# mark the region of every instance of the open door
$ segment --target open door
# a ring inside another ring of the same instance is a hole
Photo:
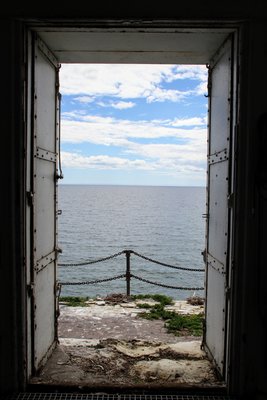
[[[226,368],[227,324],[227,319],[229,303],[230,272],[229,263],[230,240],[231,232],[231,201],[233,197],[232,188],[232,145],[233,137],[232,133],[234,124],[233,117],[234,100],[233,67],[235,65],[233,57],[233,43],[230,37],[219,50],[211,61],[209,67],[209,122],[208,155],[207,208],[206,243],[205,259],[206,263],[206,303],[205,316],[206,324],[203,341],[206,350],[213,361],[220,375],[225,379]]]
[[[56,308],[56,269],[57,247],[57,157],[59,121],[59,66],[55,57],[35,33],[30,46],[32,52],[30,56],[31,74],[30,106],[31,126],[31,156],[30,174],[31,188],[28,192],[28,204],[31,210],[31,268],[31,281],[29,294],[31,306],[31,368],[34,374],[45,361],[56,343],[57,331],[56,325],[57,321]]]

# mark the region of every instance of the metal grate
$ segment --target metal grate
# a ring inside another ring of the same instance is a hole
[[[217,395],[156,395],[115,394],[85,394],[63,393],[21,393],[19,394],[14,394],[9,396],[4,400],[237,400],[236,397]]]

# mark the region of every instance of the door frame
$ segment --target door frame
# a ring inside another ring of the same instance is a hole
[[[162,35],[170,33],[172,29],[177,35],[182,34],[190,29],[193,35],[187,40],[193,40],[194,34],[196,35],[200,32],[208,33],[207,37],[217,32],[221,32],[225,29],[227,33],[232,32],[236,44],[239,52],[241,38],[240,34],[241,26],[239,23],[226,21],[213,22],[213,23],[200,21],[202,22],[191,21],[181,22],[170,20],[166,21],[153,21],[146,24],[144,21],[130,23],[129,32],[134,31],[134,33],[144,30],[154,33],[155,29],[159,29]],[[37,32],[41,37],[47,32],[72,32],[73,35],[79,35],[79,30],[82,26],[78,23],[79,29],[75,25],[74,21],[72,28],[65,27],[63,22],[50,24],[47,22],[42,27],[42,22],[36,22],[38,23],[30,24],[29,31]],[[101,20],[101,30],[109,32],[111,26],[113,26],[113,31],[123,36],[124,33],[127,29],[122,21],[107,21],[106,26]],[[228,344],[226,350],[226,362],[229,358],[231,351],[231,307],[227,311],[228,316],[227,333],[225,333],[229,339],[227,341]],[[99,33],[99,21],[96,20],[85,23],[83,20],[83,28],[85,31]],[[31,351],[28,345],[28,378],[31,374],[31,368],[29,358]],[[237,73],[234,79],[234,85],[236,85],[236,104],[238,101],[238,90]],[[26,237],[30,238],[32,233],[29,231],[31,228],[28,222],[26,229]],[[233,245],[234,241],[234,237],[231,238],[231,252],[234,251]],[[112,63],[116,63],[116,53],[114,50]],[[28,341],[31,335],[28,321]],[[228,383],[230,378],[228,374],[226,376],[226,383]],[[235,225],[234,217],[233,219],[233,227],[231,228],[232,232]],[[186,59],[188,64],[190,59],[190,54]],[[176,64],[181,63],[178,56]],[[30,248],[26,244],[26,248],[30,253]],[[230,294],[231,298],[235,295],[232,291]],[[234,279],[233,273],[231,271],[231,279]],[[235,167],[232,172],[235,177]],[[27,104],[30,109],[32,104]],[[237,62],[239,62],[239,58],[237,55]],[[27,282],[29,282],[29,278],[27,275]],[[29,253],[26,259],[29,260]],[[73,57],[75,57],[74,50],[73,51]],[[161,50],[163,58],[165,56]],[[33,160],[28,160],[29,164]],[[238,116],[237,118],[237,126],[238,124]]]

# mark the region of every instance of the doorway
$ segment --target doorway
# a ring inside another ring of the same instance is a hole
[[[29,133],[31,145],[28,152],[29,162],[29,199],[27,211],[29,223],[29,275],[28,280],[35,285],[28,303],[29,316],[28,321],[28,342],[29,346],[28,371],[37,371],[47,358],[55,346],[56,332],[56,295],[57,223],[57,207],[55,178],[59,178],[57,159],[59,121],[58,88],[58,62],[89,62],[101,60],[112,62],[116,59],[124,62],[144,60],[161,60],[165,62],[175,59],[175,63],[190,62],[207,63],[210,69],[209,92],[209,139],[208,162],[207,243],[205,258],[207,267],[206,288],[206,329],[204,337],[204,345],[222,377],[227,382],[227,338],[229,327],[227,323],[230,310],[229,298],[226,294],[231,285],[231,272],[229,268],[231,256],[231,235],[233,184],[234,169],[232,168],[233,136],[235,121],[236,89],[235,73],[236,63],[236,50],[233,30],[220,30],[215,37],[208,29],[202,30],[192,29],[190,33],[173,29],[147,29],[145,33],[133,31],[123,32],[117,29],[92,32],[93,31],[73,32],[62,29],[54,30],[38,28],[32,38],[29,34],[30,55],[29,60],[29,97],[31,106],[28,119]],[[46,125],[47,119],[51,120],[51,126]],[[214,300],[220,292],[218,302]],[[219,331],[221,340],[216,339]],[[51,231],[50,235],[43,234]]]

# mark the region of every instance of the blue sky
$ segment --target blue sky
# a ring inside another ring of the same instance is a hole
[[[106,184],[195,186],[206,186],[207,118],[207,70],[205,66],[183,65],[140,65],[118,64],[62,64],[60,74],[60,90],[62,94],[61,133],[61,154],[64,179],[61,183],[70,184]]]

